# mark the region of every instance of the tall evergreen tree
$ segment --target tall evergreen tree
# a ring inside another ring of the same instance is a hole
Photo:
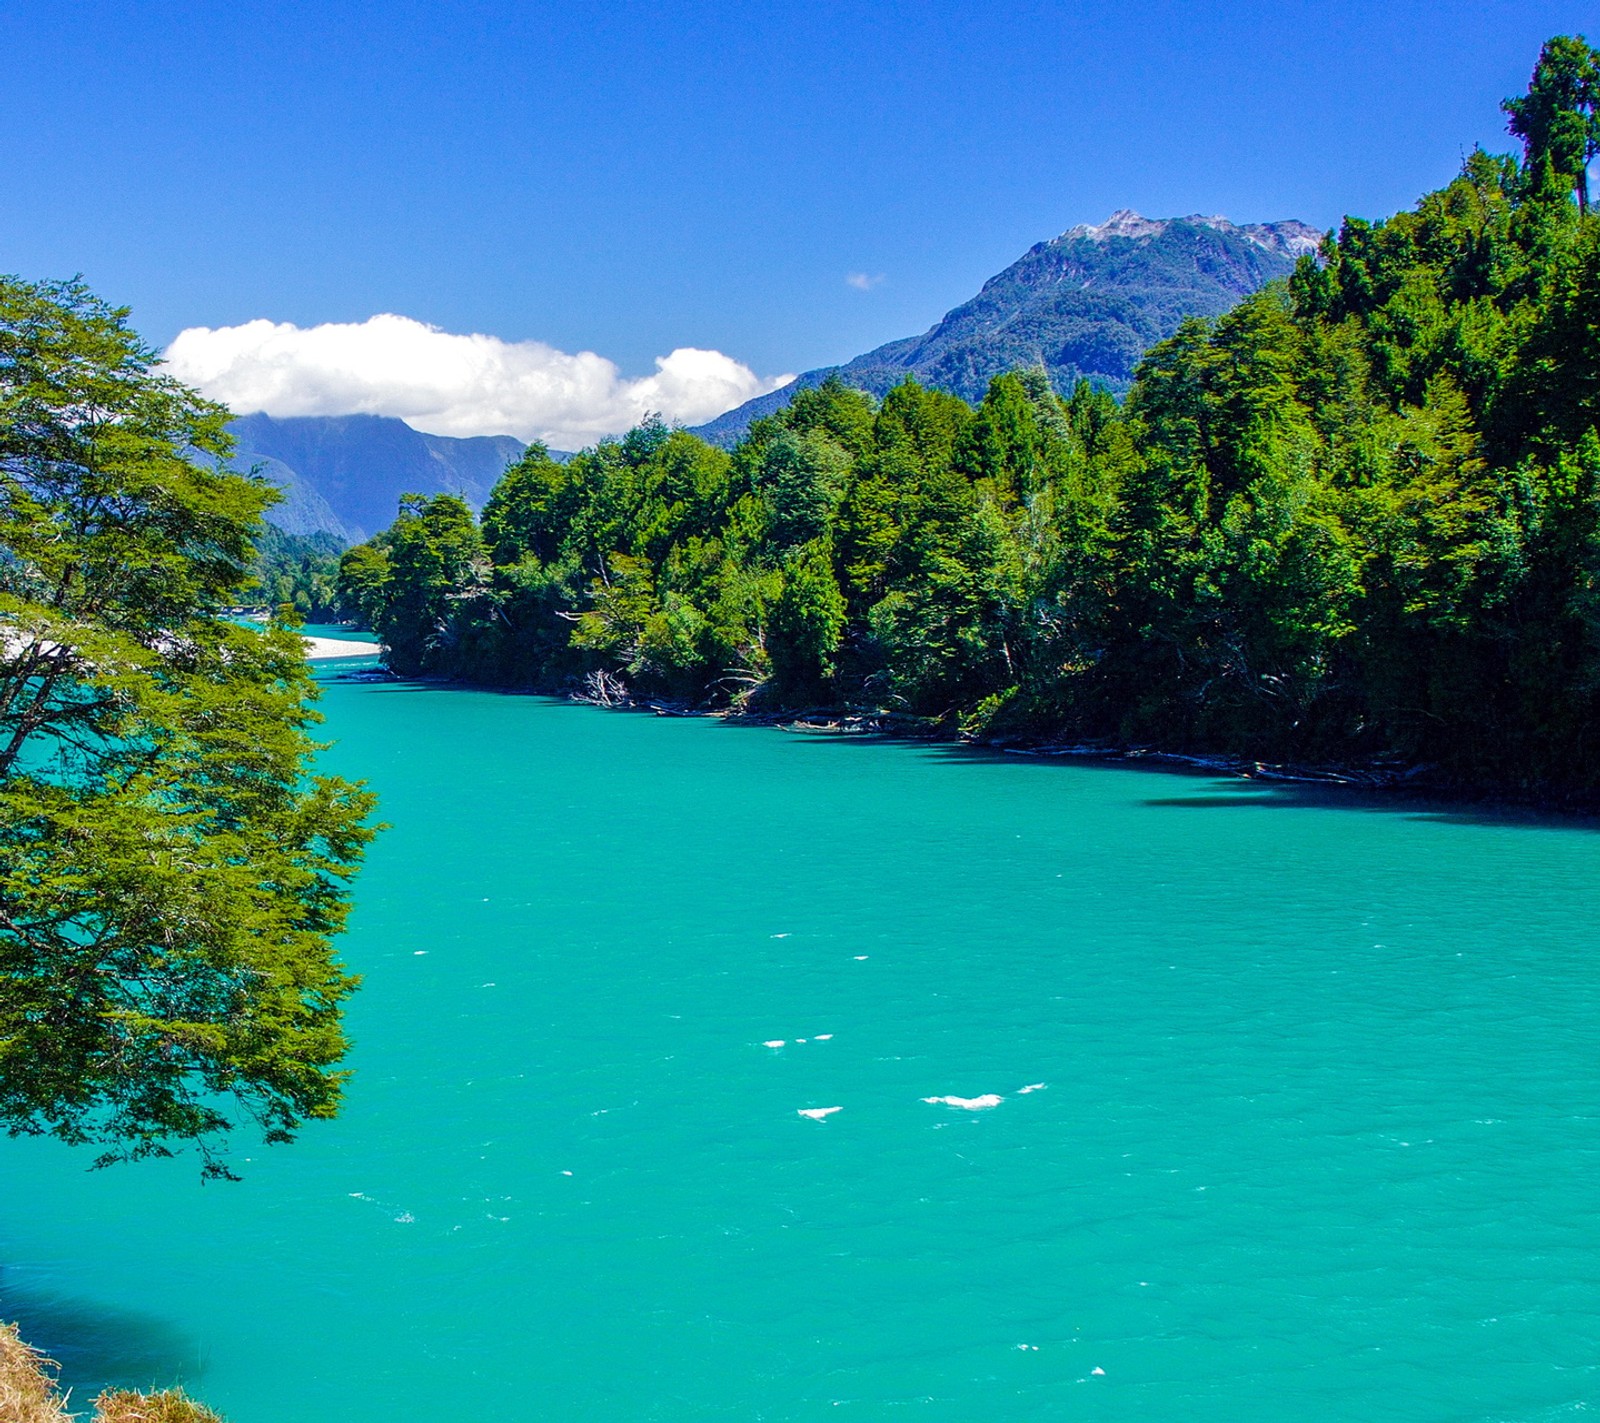
[[[1543,47],[1526,95],[1505,100],[1502,106],[1509,117],[1510,132],[1524,140],[1528,169],[1535,174],[1545,162],[1574,186],[1581,211],[1588,207],[1588,168],[1600,152],[1600,55],[1580,36],[1554,36]]]

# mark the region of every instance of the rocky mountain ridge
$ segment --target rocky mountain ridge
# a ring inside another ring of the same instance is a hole
[[[1221,215],[1152,219],[1123,208],[1099,225],[1080,225],[1036,245],[922,335],[891,342],[843,364],[807,371],[781,390],[752,401],[696,429],[704,438],[725,446],[735,443],[753,420],[785,407],[796,392],[817,385],[834,372],[848,383],[880,396],[907,376],[977,402],[993,376],[1018,367],[1042,366],[1062,392],[1084,378],[1122,394],[1142,354],[1192,316],[1217,316],[1268,282],[1286,275],[1300,257],[1317,250],[1323,234],[1298,220],[1238,225]]]
[[[1118,238],[1137,240],[1159,236],[1174,222],[1207,227],[1222,233],[1237,235],[1267,250],[1295,260],[1304,255],[1315,254],[1326,235],[1307,224],[1295,220],[1237,225],[1224,216],[1195,214],[1175,219],[1149,219],[1131,209],[1118,209],[1102,225],[1079,224],[1052,241],[1058,243],[1079,239],[1100,242]]]
[[[1122,393],[1143,353],[1191,316],[1216,316],[1317,249],[1323,234],[1299,221],[1239,224],[1219,215],[1152,219],[1122,208],[1100,224],[1081,224],[1036,245],[922,335],[891,342],[839,366],[809,370],[783,389],[740,406],[694,431],[714,443],[731,446],[756,418],[784,407],[797,391],[819,384],[835,371],[849,383],[881,396],[908,376],[978,402],[993,375],[1018,367],[1042,366],[1062,392],[1085,378]],[[392,523],[401,494],[454,492],[479,508],[506,466],[526,448],[508,435],[456,438],[424,434],[396,418],[368,415],[279,418],[257,413],[239,416],[231,425],[239,446],[236,467],[256,466],[286,491],[268,518],[289,534],[329,533],[355,543]]]

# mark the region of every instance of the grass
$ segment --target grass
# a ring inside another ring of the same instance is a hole
[[[187,1398],[180,1388],[148,1394],[119,1390],[103,1392],[96,1400],[95,1423],[224,1423],[220,1416],[205,1406]]]
[[[0,1418],[9,1423],[57,1423],[68,1418],[55,1383],[55,1366],[20,1339],[15,1326],[0,1324]]]

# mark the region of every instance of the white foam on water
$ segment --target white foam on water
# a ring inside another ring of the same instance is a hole
[[[800,1116],[815,1120],[822,1120],[828,1116],[842,1110],[841,1106],[833,1106],[820,1108],[797,1109]]]
[[[1024,1095],[1037,1091],[1046,1089],[1046,1084],[1042,1083],[1034,1083],[1022,1087],[1018,1089],[1018,1095]]]
[[[800,1038],[795,1040],[796,1044],[805,1044],[808,1039]]]
[[[791,936],[791,932],[785,932],[783,933],[778,933],[768,936],[772,939],[785,939]]]
[[[869,957],[869,955],[860,955],[854,956],[854,961],[866,961]]]
[[[832,1039],[834,1035],[832,1033],[815,1035],[815,1041],[819,1042],[828,1041]]]
[[[769,1040],[762,1043],[762,1046],[773,1049],[780,1048],[785,1045],[785,1040]]]
[[[953,1095],[926,1097],[920,1100],[930,1104],[942,1104],[969,1111],[987,1109],[998,1106],[1004,1100],[1000,1095],[991,1093],[971,1098],[965,1098]]]
[[[1097,1367],[1091,1370],[1091,1376],[1104,1376],[1105,1372],[1103,1368]]]
[[[410,1224],[416,1221],[412,1213],[392,1203],[384,1202],[361,1191],[348,1192],[348,1197],[369,1204],[382,1211],[394,1213],[392,1217],[395,1223]]]

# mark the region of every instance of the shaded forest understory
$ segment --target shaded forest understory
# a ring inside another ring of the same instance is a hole
[[[1579,40],[1548,44],[1527,98],[1507,103],[1523,159],[1473,153],[1454,182],[1387,222],[1348,220],[1318,256],[1214,322],[1193,321],[1148,354],[1124,403],[1084,385],[1062,397],[1037,370],[996,377],[978,407],[907,380],[879,401],[835,381],[802,393],[727,453],[655,421],[559,464],[536,445],[502,478],[479,519],[453,496],[407,499],[389,531],[343,556],[339,591],[385,639],[396,672],[550,691],[592,687],[696,707],[762,712],[829,707],[943,735],[1144,745],[1270,761],[1422,769],[1432,783],[1582,800],[1600,790],[1600,329],[1600,220],[1588,212],[1582,171],[1596,150],[1596,54]]]

